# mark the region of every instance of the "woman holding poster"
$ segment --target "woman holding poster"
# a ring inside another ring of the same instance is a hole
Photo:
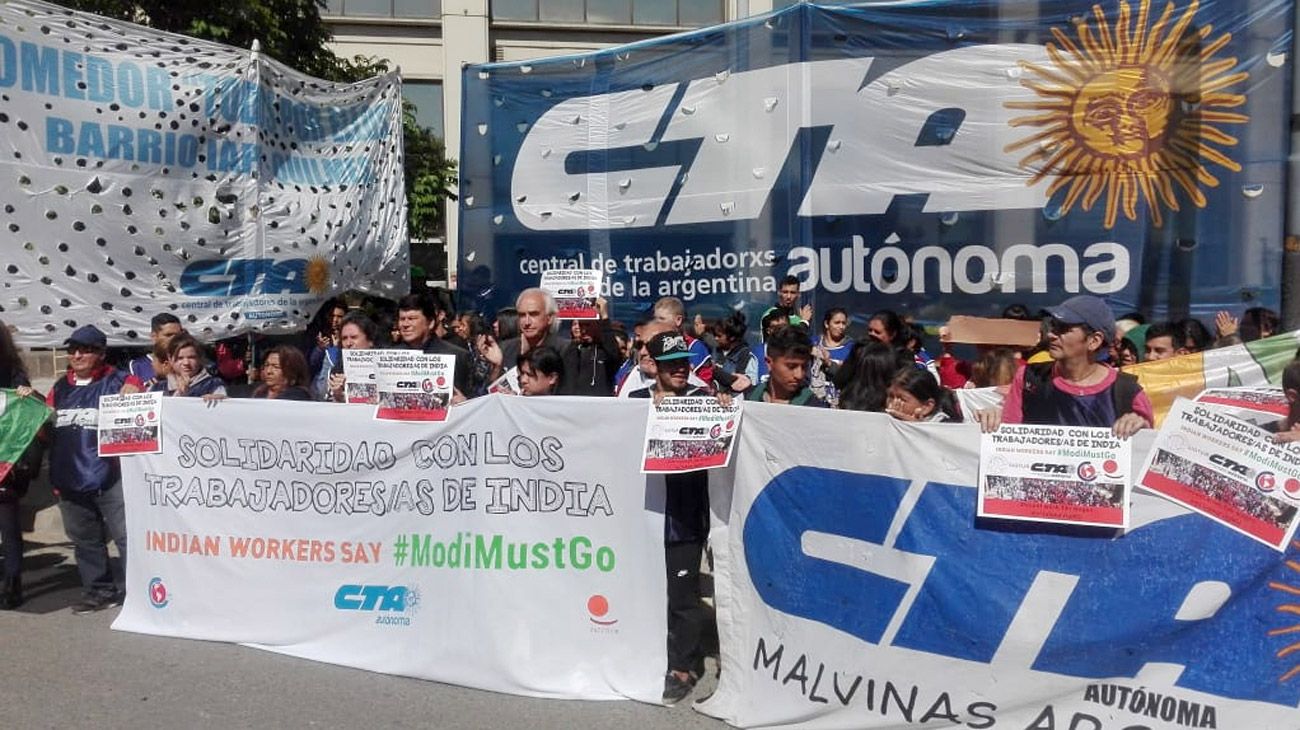
[[[343,350],[366,350],[373,349],[379,333],[377,324],[364,314],[359,312],[351,312],[344,317],[339,328],[340,345]],[[345,389],[347,381],[344,364],[344,357],[340,356],[332,368],[328,381],[328,390],[327,399],[337,402],[346,402]]]
[[[1053,362],[1027,365],[1017,372],[1001,409],[979,411],[976,415],[985,433],[995,431],[1001,423],[1113,428],[1115,436],[1127,438],[1142,429],[1151,427],[1154,421],[1152,404],[1134,376],[1121,372],[1098,360],[1116,331],[1113,312],[1104,301],[1094,296],[1080,294],[1047,311],[1051,317],[1047,348]]]

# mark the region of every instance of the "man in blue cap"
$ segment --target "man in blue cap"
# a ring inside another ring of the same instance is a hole
[[[1113,312],[1104,301],[1094,296],[1080,294],[1047,311],[1051,317],[1047,348],[1053,362],[1027,365],[1019,370],[1011,384],[1002,408],[978,412],[976,416],[985,432],[993,431],[1002,423],[1017,423],[1111,428],[1118,437],[1127,438],[1142,429],[1151,427],[1154,421],[1152,404],[1133,375],[1120,372],[1101,361],[1116,331]]]
[[[82,615],[121,605],[127,552],[125,514],[118,460],[98,456],[98,404],[101,396],[138,391],[141,387],[140,380],[105,363],[107,341],[104,333],[90,324],[76,330],[66,342],[69,366],[66,376],[56,381],[47,395],[47,402],[57,413],[50,449],[50,483],[57,496],[65,531],[74,547],[74,553],[83,587],[82,599],[73,607],[73,614]],[[115,541],[121,558],[121,576],[113,577],[104,538],[105,533]]]

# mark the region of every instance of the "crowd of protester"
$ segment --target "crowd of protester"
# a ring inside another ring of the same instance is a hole
[[[612,322],[604,299],[595,300],[600,319],[561,323],[554,298],[539,288],[528,289],[492,316],[454,309],[448,291],[415,292],[394,303],[372,300],[329,301],[304,337],[247,336],[206,345],[189,336],[178,317],[163,312],[152,318],[149,350],[132,354],[108,349],[106,335],[92,325],[80,328],[66,341],[69,369],[45,397],[57,418],[0,485],[0,537],[5,553],[0,609],[22,603],[17,503],[49,450],[50,475],[82,578],[83,596],[73,612],[89,613],[121,604],[123,574],[111,572],[103,537],[113,538],[124,563],[128,551],[117,461],[97,456],[95,433],[98,396],[151,390],[175,397],[345,401],[348,389],[344,351],[401,347],[455,358],[453,404],[492,393],[662,399],[690,396],[883,413],[903,422],[978,422],[985,431],[1010,423],[1108,427],[1124,438],[1153,424],[1153,408],[1134,377],[1116,368],[1269,336],[1279,329],[1277,314],[1256,307],[1237,318],[1221,312],[1214,333],[1195,319],[1147,324],[1137,313],[1116,318],[1104,300],[1079,295],[1036,314],[1019,305],[1006,308],[1004,318],[1041,322],[1041,340],[1034,348],[982,345],[964,359],[940,329],[938,358],[926,351],[926,331],[897,312],[881,310],[867,316],[862,332],[853,332],[850,311],[831,307],[817,320],[811,306],[799,304],[799,280],[787,277],[779,283],[776,303],[761,316],[757,333],[741,311],[711,321],[689,315],[681,299],[661,297],[639,322]],[[669,637],[664,699],[671,704],[687,696],[702,672],[707,613],[700,599],[700,566],[708,530],[708,489],[704,471],[667,476],[664,536],[668,585]],[[1093,506],[1111,503],[1102,492],[1020,481],[1005,485],[1011,498]],[[7,328],[0,323],[0,386],[35,397]],[[1004,405],[964,412],[957,397],[967,388],[999,388]],[[663,457],[682,457],[681,449],[717,450],[725,441],[665,442]],[[401,395],[389,404],[445,407],[440,397]],[[1280,440],[1300,440],[1295,412],[1277,426]],[[1300,401],[1300,367],[1294,368],[1288,399]],[[1239,507],[1270,521],[1282,518],[1253,503]]]
[[[1121,502],[1124,492],[1118,485],[1100,483],[1074,482],[1050,479],[1024,478],[1004,476],[988,476],[986,480],[988,496],[1000,499],[1060,506],[1098,508],[1117,508],[1122,506]]]
[[[1202,494],[1209,500],[1221,504],[1225,512],[1248,516],[1265,522],[1283,531],[1287,530],[1297,510],[1296,506],[1279,499],[1271,497],[1243,482],[1191,461],[1160,448],[1152,462],[1152,471],[1174,480]]]

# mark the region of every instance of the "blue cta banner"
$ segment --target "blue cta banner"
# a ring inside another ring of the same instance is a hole
[[[712,477],[713,551],[722,667],[717,692],[699,708],[738,727],[897,728],[961,727],[1030,730],[1171,730],[1178,727],[1289,730],[1300,726],[1300,671],[1296,596],[1300,594],[1295,544],[1284,554],[1199,514],[1140,489],[1131,495],[1131,522],[1126,530],[976,518],[979,429],[973,424],[905,424],[885,416],[747,402],[732,470]],[[1145,463],[1154,435],[1146,431],[1133,438],[1131,468]],[[1291,510],[1300,498],[1282,496]]]
[[[673,294],[706,318],[743,308],[755,327],[783,275],[794,275],[817,312],[843,305],[856,319],[886,306],[934,323],[954,312],[996,316],[1007,304],[1047,305],[1069,292],[1106,296],[1120,312],[1135,307],[1156,315],[1275,305],[1279,302],[1291,68],[1292,4],[1285,0],[992,2],[943,0],[852,6],[801,4],[774,14],[579,56],[469,67],[465,73],[459,283],[485,310],[504,305],[551,267],[600,268],[615,318],[632,319],[658,297]]]

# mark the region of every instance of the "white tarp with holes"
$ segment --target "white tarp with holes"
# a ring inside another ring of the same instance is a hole
[[[0,3],[0,187],[5,190],[0,227],[0,317],[26,346],[59,345],[77,326],[96,324],[118,345],[146,341],[151,315],[174,312],[194,335],[210,340],[250,331],[301,330],[325,297],[350,288],[389,296],[407,290],[409,273],[402,165],[400,80],[395,73],[351,85],[324,82],[296,72],[257,53],[143,28],[38,2]]]

